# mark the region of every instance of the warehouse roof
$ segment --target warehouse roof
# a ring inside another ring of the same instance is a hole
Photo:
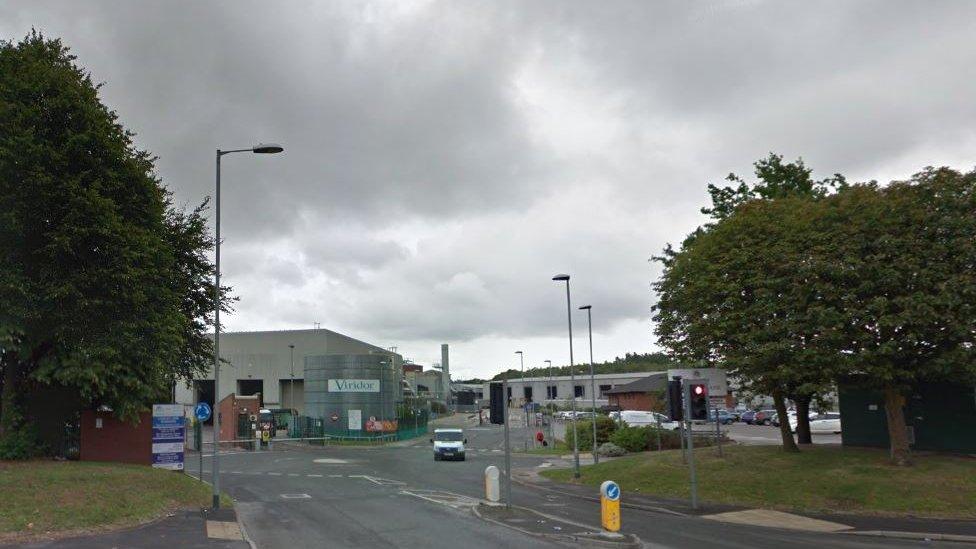
[[[667,385],[667,376],[665,371],[658,374],[654,374],[623,385],[620,385],[606,392],[606,394],[639,393],[645,393],[653,391],[661,391],[666,389]]]

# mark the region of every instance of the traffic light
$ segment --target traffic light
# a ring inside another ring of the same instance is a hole
[[[691,383],[689,386],[689,405],[691,420],[698,420],[707,421],[708,417],[708,392],[706,383]]]
[[[673,421],[681,421],[683,418],[683,413],[681,387],[681,380],[668,380],[667,397],[667,408],[669,417]]]
[[[489,399],[490,401],[490,423],[495,424],[504,424],[504,408],[506,404],[506,400],[503,389],[503,384],[500,382],[491,382],[490,387]]]

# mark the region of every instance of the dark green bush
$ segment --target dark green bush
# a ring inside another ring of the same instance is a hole
[[[647,429],[642,427],[624,427],[616,430],[610,438],[610,442],[630,452],[639,452],[647,449],[648,438]]]
[[[617,428],[617,424],[607,416],[597,416],[597,440],[598,446],[611,440],[611,436]],[[593,425],[591,420],[582,420],[577,422],[577,430],[579,434],[579,444],[578,448],[582,450],[591,450],[593,446]],[[565,440],[568,448],[572,448],[573,444],[573,432],[571,423],[567,423]]]

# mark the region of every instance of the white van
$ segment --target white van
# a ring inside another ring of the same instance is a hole
[[[434,437],[430,439],[434,446],[434,460],[453,459],[465,461],[465,445],[467,441],[463,433],[463,429],[434,429]]]
[[[667,430],[677,430],[679,427],[678,422],[672,421],[666,416],[656,412],[633,410],[624,410],[619,413],[620,419],[629,426],[656,426],[660,424],[661,428]]]

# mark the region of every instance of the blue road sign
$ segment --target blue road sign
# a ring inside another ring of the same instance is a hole
[[[208,403],[204,402],[200,402],[195,405],[194,414],[197,420],[201,422],[207,421],[211,417],[212,412],[211,408]]]
[[[611,481],[606,488],[606,497],[611,500],[617,500],[620,495],[620,488],[616,483]]]

